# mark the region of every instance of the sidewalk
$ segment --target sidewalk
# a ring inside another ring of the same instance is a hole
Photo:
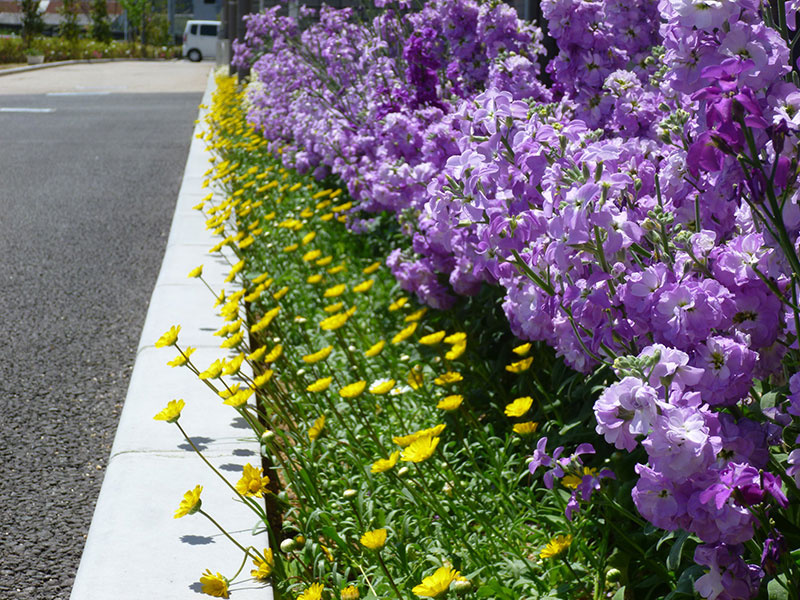
[[[171,400],[181,398],[187,402],[179,422],[211,463],[234,484],[239,479],[244,463],[260,464],[260,447],[234,410],[225,404],[187,369],[166,366],[177,353],[174,348],[154,348],[155,341],[173,325],[181,325],[179,344],[198,348],[191,359],[202,368],[225,355],[213,333],[225,323],[212,309],[214,298],[199,280],[187,279],[187,272],[203,263],[203,276],[214,289],[222,289],[232,258],[208,255],[208,250],[216,241],[206,229],[204,216],[192,209],[210,190],[202,188],[203,174],[210,166],[204,143],[196,137],[205,127],[205,110],[201,110],[190,150],[165,255],[146,318],[127,395],[108,466],[70,600],[140,600],[151,597],[165,600],[199,598],[199,578],[205,569],[231,577],[242,563],[242,553],[201,515],[172,518],[185,492],[201,484],[203,508],[245,546],[267,547],[268,539],[254,513],[233,499],[232,491],[201,461],[174,425],[152,419]],[[231,587],[233,598],[272,600],[272,590],[249,580]],[[214,83],[212,74],[202,103],[209,106]],[[250,566],[246,564],[242,575],[249,573]]]

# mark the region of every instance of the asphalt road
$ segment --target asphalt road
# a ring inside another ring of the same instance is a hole
[[[0,346],[0,599],[67,600],[85,541],[126,390],[150,296],[161,263],[198,106],[210,65],[200,66],[194,83],[182,83],[178,90],[169,81],[168,70],[159,70],[156,77],[167,77],[160,93],[142,93],[147,70],[137,66],[134,80],[115,79],[112,86],[89,64],[63,80],[65,67],[37,71],[36,85],[10,81],[18,76],[0,77],[0,312],[3,322]],[[10,94],[15,85],[36,90],[37,94]],[[125,539],[120,539],[120,560],[125,560]],[[49,77],[55,82],[50,88],[41,82]]]

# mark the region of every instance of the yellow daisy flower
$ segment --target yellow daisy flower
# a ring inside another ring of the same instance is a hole
[[[466,343],[462,342],[453,345],[450,350],[445,355],[445,359],[452,361],[457,359],[465,352],[466,348]]]
[[[521,417],[530,410],[533,400],[531,397],[525,396],[516,399],[511,403],[506,406],[504,411],[506,416],[511,417]]]
[[[273,300],[278,301],[284,297],[289,290],[288,286],[285,286],[273,294]]]
[[[310,441],[315,441],[320,435],[324,427],[325,423],[325,417],[326,416],[322,415],[317,418],[311,428],[309,429],[308,434]]]
[[[327,269],[327,272],[332,275],[338,274],[339,273],[345,270],[345,268],[346,268],[344,264],[341,264],[334,267]]]
[[[450,371],[445,373],[434,379],[434,383],[440,386],[444,386],[462,381],[463,377],[459,372]]]
[[[519,361],[510,364],[505,367],[506,371],[516,374],[523,372],[529,369],[533,361],[533,357],[529,357]]]
[[[255,391],[247,386],[246,388],[238,389],[233,393],[227,392],[227,390],[223,390],[220,395],[228,398],[223,401],[223,404],[237,408],[245,404],[249,398]],[[234,387],[238,388],[238,384]]]
[[[366,267],[361,271],[365,275],[369,275],[375,272],[380,268],[382,263],[379,261],[377,261]]]
[[[545,547],[539,553],[540,558],[549,558],[558,556],[567,550],[571,544],[572,540],[572,534],[565,535],[558,535],[550,540]]]
[[[340,595],[340,600],[359,600],[360,596],[359,591],[357,587],[351,585],[341,590]]]
[[[364,353],[366,357],[373,357],[379,354],[383,349],[385,345],[385,340],[379,340],[367,350]]]
[[[306,390],[313,393],[327,390],[331,383],[333,378],[331,377],[327,377],[319,379],[313,383],[308,385]]]
[[[327,306],[323,309],[325,312],[330,314],[338,312],[343,308],[344,304],[343,302],[337,302],[337,303]]]
[[[443,566],[436,570],[432,575],[425,577],[421,583],[413,588],[412,591],[415,595],[422,597],[435,598],[447,593],[451,583],[460,578],[460,573],[448,566]]]
[[[314,249],[307,252],[303,255],[302,260],[305,262],[309,262],[315,260],[321,256],[322,252],[318,249]]]
[[[268,355],[264,357],[264,361],[267,365],[275,361],[282,355],[283,347],[281,344],[277,344],[269,353]]]
[[[178,421],[182,410],[185,406],[185,402],[182,398],[177,400],[170,400],[167,405],[167,406],[154,416],[154,420],[162,420],[170,423],[174,423]]]
[[[512,349],[512,352],[520,356],[525,356],[530,350],[533,344],[529,343],[525,343]]]
[[[388,459],[379,459],[372,464],[371,468],[371,472],[375,474],[385,472],[391,469],[395,466],[398,461],[400,455],[400,451],[399,450],[392,452]]]
[[[203,486],[198,485],[192,490],[187,491],[181,501],[178,510],[174,513],[174,518],[180,518],[184,516],[193,514],[200,510],[202,502],[200,498],[200,495],[203,489]]]
[[[387,536],[387,530],[384,528],[368,531],[361,536],[360,541],[361,544],[368,549],[377,551],[384,547]]]
[[[513,429],[514,432],[521,435],[529,435],[537,431],[538,427],[538,422],[528,421],[514,424]]]
[[[366,382],[362,380],[345,386],[339,392],[340,396],[344,398],[354,398],[360,396],[363,392],[366,387]]]
[[[176,367],[185,365],[188,361],[190,356],[197,350],[193,347],[187,347],[183,352],[183,354],[180,354],[172,360],[167,362],[167,366]]]
[[[290,245],[283,248],[283,252],[288,253],[292,252],[298,249],[299,245],[296,243]]]
[[[408,301],[408,297],[399,297],[396,301],[389,305],[388,310],[392,312],[398,310],[404,306]]]
[[[443,342],[453,345],[467,341],[466,340],[466,332],[457,332],[450,335],[445,338]]]
[[[266,352],[266,346],[261,346],[261,347],[247,355],[247,360],[251,362],[255,362],[259,361],[263,357]]]
[[[357,285],[353,287],[353,292],[357,293],[361,293],[369,291],[374,284],[374,279],[368,279]]]
[[[275,372],[271,369],[266,369],[264,372],[257,376],[253,379],[253,383],[256,388],[260,388],[266,384],[272,377]]]
[[[421,367],[419,365],[415,365],[409,372],[407,378],[407,382],[410,387],[415,390],[419,389],[423,385],[424,381],[424,374]]]
[[[401,454],[401,460],[407,462],[419,463],[425,461],[433,455],[440,440],[439,436],[426,435],[417,439],[405,448]]]
[[[333,331],[338,329],[344,325],[347,321],[349,317],[347,313],[338,313],[326,318],[318,324],[321,329],[327,331]]]
[[[410,337],[415,331],[418,325],[418,322],[412,322],[411,324],[403,329],[394,336],[391,341],[392,344],[396,344],[400,343]]]
[[[315,261],[315,265],[321,267],[327,266],[328,265],[332,262],[333,258],[331,255],[329,255]]]
[[[244,359],[244,355],[245,354],[241,353],[229,361],[224,361],[223,372],[224,375],[233,375],[237,373],[240,369]]]
[[[243,474],[241,478],[235,485],[238,492],[244,496],[262,497],[263,493],[268,490],[266,486],[270,483],[269,477],[263,475],[263,469],[254,467],[249,463],[243,466]]]
[[[296,600],[321,600],[324,587],[321,583],[314,583],[302,593],[298,596]]]
[[[425,345],[433,345],[437,344],[443,340],[446,334],[444,330],[426,335],[419,339],[419,343]]]
[[[340,296],[344,292],[346,288],[346,284],[338,284],[333,286],[325,291],[323,295],[326,298],[331,298]]]
[[[396,381],[393,379],[386,380],[381,380],[374,382],[372,386],[369,388],[369,392],[375,395],[382,395],[388,393],[395,385]]]
[[[263,553],[263,559],[259,558],[254,559],[253,563],[256,568],[257,569],[251,570],[251,576],[256,579],[263,581],[270,577],[274,568],[274,557],[272,549],[265,549]]]
[[[317,233],[313,231],[308,233],[303,237],[301,241],[301,245],[305,246],[316,238]],[[312,210],[311,213],[304,216],[304,218],[308,218],[314,214]],[[320,251],[316,250],[318,253],[314,258],[318,257],[321,253]],[[315,259],[311,259],[307,259],[310,261]]]
[[[178,335],[181,329],[180,325],[172,326],[168,331],[161,335],[155,343],[155,347],[158,348],[170,346],[175,345],[177,341]]]
[[[441,399],[437,404],[437,408],[448,412],[457,410],[462,404],[464,399],[462,395],[450,395]]]
[[[333,350],[333,346],[328,346],[316,352],[302,357],[303,361],[308,364],[313,364],[327,359]]]
[[[228,587],[229,583],[227,579],[219,573],[213,574],[207,569],[200,578],[201,588],[202,593],[215,597],[225,598],[229,598]]]
[[[310,275],[307,279],[307,283],[311,285],[316,285],[316,284],[321,282],[323,278],[324,277],[320,274],[312,274],[314,275]]]
[[[444,424],[440,424],[431,428],[421,430],[405,436],[395,437],[392,438],[392,442],[402,447],[406,447],[421,437],[430,436],[439,436],[447,426]]]
[[[222,374],[223,364],[221,360],[217,359],[204,371],[198,374],[198,378],[202,380],[212,379],[216,379]]]
[[[203,265],[201,265],[193,269],[188,273],[187,278],[198,278],[202,276],[203,269]]]
[[[425,315],[427,311],[427,307],[423,307],[415,312],[406,316],[404,319],[405,322],[413,322],[418,321]]]

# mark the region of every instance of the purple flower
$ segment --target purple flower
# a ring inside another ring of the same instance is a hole
[[[596,433],[603,435],[608,443],[613,443],[617,448],[632,451],[637,446],[636,435],[646,435],[650,430],[652,422],[657,418],[658,395],[655,389],[637,378],[629,376],[605,389],[594,405],[594,411],[597,422]]]

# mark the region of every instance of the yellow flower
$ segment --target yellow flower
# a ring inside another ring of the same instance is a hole
[[[332,377],[327,377],[319,379],[313,383],[308,385],[306,390],[313,393],[327,390],[330,385],[332,381]]]
[[[281,310],[281,306],[277,306],[272,309],[266,313],[265,313],[263,317],[250,328],[250,333],[256,333],[268,327]]]
[[[319,249],[315,249],[307,252],[303,255],[302,260],[305,262],[309,262],[315,260],[320,257],[322,253]]]
[[[376,395],[382,395],[387,393],[394,387],[396,383],[394,379],[390,379],[386,380],[379,380],[373,383],[373,385],[369,388],[369,392]]]
[[[446,334],[444,330],[426,335],[419,339],[419,343],[425,345],[433,345],[437,344],[443,340]]]
[[[505,367],[506,371],[517,374],[525,371],[529,369],[533,361],[533,357],[529,357],[520,361],[510,364]]]
[[[438,436],[427,435],[421,437],[414,441],[404,449],[401,455],[401,460],[407,462],[419,463],[425,461],[433,455],[440,440]]]
[[[413,322],[418,321],[424,316],[428,309],[424,307],[411,314],[406,316],[404,320],[406,322]]]
[[[162,420],[170,423],[174,423],[178,421],[181,412],[185,405],[185,402],[182,398],[177,400],[172,400],[168,402],[167,406],[154,416],[154,420]]]
[[[190,356],[195,352],[196,348],[191,347],[187,347],[182,353],[175,357],[172,361],[168,361],[167,364],[172,367],[176,367],[185,365],[188,361]]]
[[[332,346],[328,346],[316,352],[302,357],[303,361],[308,364],[313,364],[319,362],[328,358],[332,351],[333,347]]]
[[[329,221],[333,219],[334,215],[333,213],[327,213],[321,216],[320,215],[320,220],[324,222],[325,222]]]
[[[326,266],[332,262],[333,258],[331,255],[329,255],[315,261],[315,265],[321,267],[322,267]]]
[[[298,249],[299,245],[295,243],[290,245],[283,248],[283,252],[287,253],[292,252]]]
[[[271,369],[266,369],[263,373],[257,376],[253,379],[253,383],[255,387],[260,388],[268,382],[272,377],[275,372]]]
[[[460,573],[448,566],[443,566],[436,570],[432,575],[425,577],[421,583],[413,588],[412,592],[420,597],[435,598],[447,593],[451,583],[460,577]]]
[[[572,534],[565,535],[567,536],[558,535],[550,540],[545,547],[540,552],[539,556],[542,558],[549,558],[557,556],[561,554],[568,549],[572,541]]]
[[[436,385],[443,386],[462,381],[463,377],[459,372],[450,371],[445,373],[434,379],[434,382]]]
[[[506,406],[504,411],[506,416],[511,417],[521,417],[531,408],[533,401],[532,397],[525,396],[516,399],[511,403]]]
[[[437,404],[437,408],[446,411],[454,411],[458,409],[463,402],[464,399],[462,395],[450,395],[441,399]]]
[[[450,335],[444,339],[445,343],[453,345],[461,343],[466,341],[466,333],[462,332],[457,332]]]
[[[313,232],[313,231],[308,233],[302,238],[301,243],[304,246],[313,241],[316,236],[316,232]],[[310,217],[313,212],[312,213],[307,215],[305,218],[306,218]],[[322,253],[318,251],[316,251],[320,253],[316,255],[318,256]],[[308,260],[312,260],[314,259],[310,259]]]
[[[392,344],[397,344],[412,336],[418,326],[418,322],[412,322],[411,324],[403,329],[394,336],[391,341]]]
[[[308,434],[310,441],[315,441],[320,435],[324,427],[325,423],[325,417],[326,416],[322,415],[317,418],[311,428],[309,429]]]
[[[374,284],[374,279],[368,279],[357,285],[353,287],[353,292],[360,293],[368,291]]]
[[[581,484],[583,477],[587,475],[592,476],[596,475],[597,470],[596,469],[584,466],[581,474],[576,474],[572,473],[568,474],[562,478],[561,482],[566,488],[575,489]]]
[[[198,278],[202,276],[203,266],[204,265],[201,265],[191,270],[187,276],[187,278]]]
[[[248,361],[255,362],[259,361],[263,357],[266,352],[266,346],[261,346],[261,347],[249,354],[247,356]]]
[[[259,285],[267,280],[269,276],[267,272],[265,272],[253,279],[252,282],[255,285]],[[268,288],[268,286],[270,284],[266,284]]]
[[[466,348],[466,342],[462,342],[453,345],[450,350],[445,355],[445,359],[452,361],[457,359],[465,352]]]
[[[439,436],[444,430],[446,426],[445,424],[440,424],[434,427],[418,431],[414,433],[405,436],[395,437],[391,438],[394,443],[402,447],[406,447],[421,437],[430,436]]]
[[[271,576],[274,566],[274,557],[272,549],[265,549],[263,553],[263,559],[259,558],[254,559],[253,563],[256,568],[257,569],[251,570],[251,576],[256,579],[265,580]]]
[[[382,263],[379,261],[377,261],[366,267],[361,271],[365,275],[369,275],[377,271],[380,267]]]
[[[391,453],[388,459],[380,459],[374,462],[371,467],[371,472],[375,474],[382,473],[391,469],[395,466],[398,461],[400,454],[399,450]]]
[[[358,588],[351,585],[341,590],[340,596],[340,600],[357,600],[360,598],[360,594]]]
[[[187,491],[181,501],[178,509],[175,513],[174,518],[180,518],[184,516],[193,514],[200,510],[202,502],[200,497],[203,487],[198,485],[192,490]]]
[[[180,325],[176,326],[173,326],[158,339],[155,343],[155,347],[158,348],[174,345],[177,341],[178,335],[180,331],[181,327]]]
[[[327,269],[327,272],[332,275],[338,274],[339,273],[345,270],[345,264],[341,264],[334,267]]]
[[[200,578],[201,588],[202,593],[215,597],[225,598],[229,598],[228,587],[228,580],[219,573],[213,574],[207,569]]]
[[[241,353],[231,360],[224,363],[223,370],[223,375],[233,375],[239,371],[243,362],[245,354]]]
[[[239,331],[239,332],[222,342],[220,345],[221,348],[229,349],[240,344],[243,340],[244,335],[244,331]]]
[[[326,298],[331,298],[340,296],[344,292],[346,288],[346,284],[338,284],[326,290],[323,295]]]
[[[422,369],[419,365],[415,365],[409,372],[407,378],[407,382],[411,388],[415,390],[419,389],[423,385],[424,381],[424,375]]]
[[[289,290],[288,286],[285,286],[273,294],[273,299],[277,301],[284,297]]]
[[[514,432],[521,435],[529,435],[535,432],[538,428],[538,422],[528,421],[514,424],[513,429]]]
[[[330,314],[335,313],[339,311],[343,308],[344,304],[343,302],[337,302],[337,303],[327,306],[323,309],[325,312]]]
[[[366,382],[362,380],[345,386],[339,392],[340,396],[344,398],[353,398],[357,397],[362,394],[366,386]]]
[[[366,357],[373,357],[377,355],[381,352],[385,345],[385,340],[379,340],[367,350],[364,353]]]
[[[269,477],[263,475],[263,469],[254,467],[249,463],[243,466],[243,474],[241,478],[236,484],[236,489],[241,495],[246,496],[262,497],[263,493],[267,490],[267,486],[270,481]]]
[[[324,587],[321,583],[314,583],[302,593],[298,596],[296,600],[321,600]]]
[[[347,313],[338,313],[324,319],[319,325],[322,330],[331,331],[337,330],[345,324],[349,318]]]
[[[512,352],[520,356],[525,356],[530,350],[533,344],[529,343],[525,343],[512,349]]]
[[[242,319],[237,319],[237,320],[226,324],[212,335],[219,337],[227,336],[239,331],[242,324]]]
[[[254,390],[248,387],[242,389],[238,389],[238,384],[231,389],[234,389],[233,393],[227,392],[227,390],[223,390],[220,395],[228,398],[223,401],[223,404],[235,407],[239,407],[245,404],[254,391]]]
[[[204,371],[198,374],[198,378],[202,380],[212,379],[216,379],[221,375],[224,364],[221,360],[217,359]]]
[[[307,283],[311,285],[316,285],[316,284],[321,282],[323,278],[324,277],[320,274],[312,274],[314,275],[310,275],[307,279]]]
[[[379,550],[384,547],[387,536],[387,530],[384,528],[368,531],[361,536],[360,543],[365,547],[371,550]]]
[[[399,297],[396,301],[389,305],[388,310],[392,312],[398,310],[404,306],[408,301],[408,297]]]
[[[264,359],[265,364],[269,364],[275,361],[281,356],[283,348],[281,344],[277,344],[269,353]]]

